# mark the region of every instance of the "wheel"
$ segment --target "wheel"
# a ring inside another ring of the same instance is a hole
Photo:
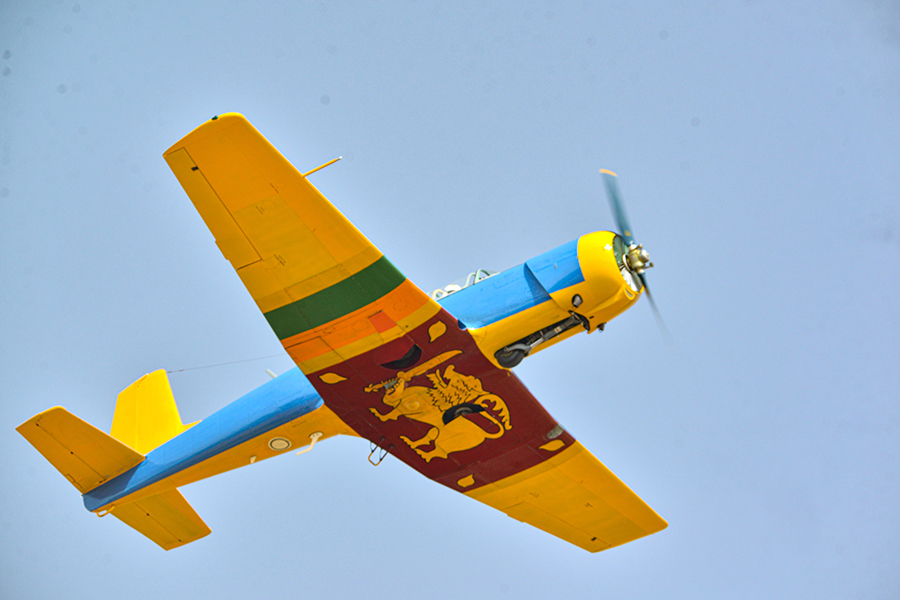
[[[525,349],[520,348],[506,347],[495,353],[495,357],[500,365],[505,368],[510,369],[518,365],[523,360],[526,355]]]

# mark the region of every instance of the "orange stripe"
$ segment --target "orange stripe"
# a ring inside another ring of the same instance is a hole
[[[432,300],[407,279],[391,292],[366,306],[340,318],[310,330],[282,340],[283,346],[287,349],[303,344],[304,348],[294,359],[298,361],[305,361],[333,350],[337,351],[346,346],[372,335],[388,331],[398,324],[407,329],[416,327],[433,315],[418,319],[415,323],[403,322]],[[304,344],[320,337],[326,342],[313,344]],[[435,303],[435,312],[440,309]],[[384,314],[379,317],[379,312]]]

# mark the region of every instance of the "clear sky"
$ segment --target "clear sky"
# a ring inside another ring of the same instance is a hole
[[[0,597],[7,598],[285,598],[895,598],[900,596],[900,426],[898,356],[900,333],[900,10],[896,2],[850,0],[795,2],[295,2],[93,2],[5,0],[0,6],[0,302]],[[613,228],[598,168],[616,170],[635,231],[656,263],[649,281],[675,341],[668,347],[645,300],[597,334],[580,336],[525,361],[516,371],[549,411],[671,524],[667,531],[594,556],[423,478],[396,459],[371,468],[365,441],[332,438],[307,455],[280,457],[181,489],[214,533],[168,554],[123,524],[87,513],[76,491],[13,428],[36,413],[57,404],[108,431],[117,393],[143,374],[274,356],[265,360],[173,373],[170,380],[185,422],[203,418],[292,365],[160,155],[209,116],[240,111],[302,171],[342,154],[345,160],[312,176],[313,182],[411,279],[428,292],[477,268],[505,269],[590,231]]]

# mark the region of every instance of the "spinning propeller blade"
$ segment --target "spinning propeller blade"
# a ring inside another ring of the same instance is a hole
[[[600,172],[603,176],[607,188],[611,210],[612,210],[619,231],[627,247],[631,247],[635,242],[630,225],[627,218],[618,188],[617,179],[617,175],[611,171],[601,168]]]
[[[659,328],[664,337],[669,344],[673,344],[673,339],[655,302],[647,284],[646,275],[642,273],[641,278],[644,287],[644,291],[649,301]]]
[[[649,301],[660,329],[666,339],[671,343],[671,338],[662,316],[649,290],[645,270],[653,266],[647,253],[643,250],[641,245],[636,244],[631,227],[626,214],[617,183],[617,175],[613,172],[602,168],[600,172],[604,179],[608,194],[610,206],[622,238],[629,250],[627,263],[629,267],[633,269],[641,280],[645,294]]]

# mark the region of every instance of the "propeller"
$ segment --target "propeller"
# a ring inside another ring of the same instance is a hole
[[[671,342],[671,337],[660,312],[651,294],[647,281],[645,270],[654,266],[649,259],[649,255],[642,245],[635,242],[632,229],[626,214],[617,183],[617,175],[613,172],[602,168],[600,172],[603,177],[607,190],[611,209],[619,231],[628,250],[625,259],[626,264],[640,279],[660,329],[664,336]]]

